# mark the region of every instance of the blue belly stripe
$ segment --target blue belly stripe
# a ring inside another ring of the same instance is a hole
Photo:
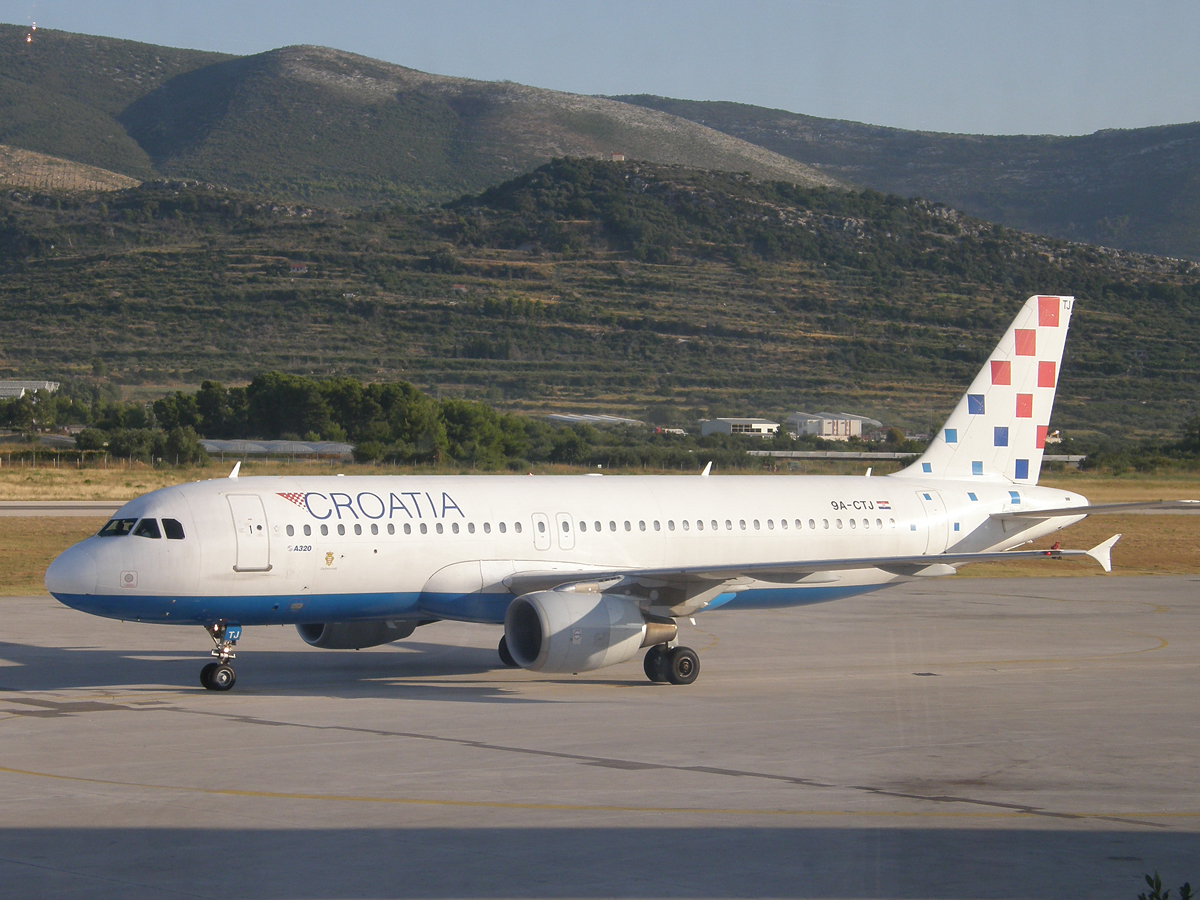
[[[116,619],[167,624],[203,625],[222,620],[248,625],[280,625],[367,620],[433,618],[502,625],[508,605],[515,598],[510,594],[436,594],[412,592],[388,593],[349,593],[341,594],[190,596],[54,594],[57,600],[70,607],[94,615]],[[880,589],[888,585],[769,587],[720,595],[710,609],[760,609],[798,606],[832,601]]]

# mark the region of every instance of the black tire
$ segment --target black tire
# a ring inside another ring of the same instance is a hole
[[[498,646],[498,652],[500,660],[504,666],[512,668],[519,668],[518,664],[512,656],[508,648],[506,637],[501,637]]]
[[[211,680],[212,673],[219,667],[218,663],[213,662],[204,666],[200,673],[200,683],[205,689],[214,690]]]
[[[699,657],[691,648],[683,647],[676,647],[668,653],[668,678],[671,683],[677,685],[692,684],[699,675]]]
[[[226,664],[219,664],[212,672],[209,679],[211,689],[217,691],[227,691],[231,689],[236,682],[236,674],[233,668]]]
[[[667,649],[665,645],[655,645],[648,650],[644,659],[644,671],[649,680],[656,683],[666,683],[669,679],[668,669],[669,665]]]

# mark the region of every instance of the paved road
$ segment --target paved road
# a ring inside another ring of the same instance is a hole
[[[127,501],[0,501],[0,517],[49,517],[72,516],[102,517],[111,515]]]
[[[91,619],[42,598],[0,599],[0,893],[14,897],[776,897],[1135,898],[1145,871],[1160,870],[1172,886],[1200,879],[1200,577],[947,580],[802,610],[712,614],[685,628],[685,641],[701,652],[702,674],[691,688],[649,684],[635,662],[589,675],[549,677],[495,668],[496,628],[437,623],[392,646],[357,652],[322,652],[304,646],[291,628],[246,629],[233,693],[207,694],[195,684],[207,641],[202,631]]]

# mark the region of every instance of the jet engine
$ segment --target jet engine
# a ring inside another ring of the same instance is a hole
[[[509,605],[505,619],[505,641],[513,660],[525,669],[555,673],[588,671],[625,662],[635,656],[640,649],[674,640],[678,629],[672,620],[648,615],[634,602],[623,596],[565,591],[542,591],[519,596]]]
[[[302,639],[309,645],[325,649],[358,649],[380,645],[404,638],[412,634],[418,623],[414,621],[398,620],[383,620],[340,623],[320,623],[298,624],[296,628]]]

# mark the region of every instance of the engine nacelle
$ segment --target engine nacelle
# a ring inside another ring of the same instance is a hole
[[[325,649],[358,649],[380,645],[404,638],[412,634],[418,623],[414,621],[398,620],[384,620],[341,623],[320,623],[298,624],[296,628],[302,639],[309,645]]]
[[[673,620],[648,617],[636,603],[623,596],[565,591],[542,591],[519,596],[509,605],[505,619],[505,635],[507,647],[513,658],[522,668],[553,673],[588,671],[626,662],[644,647],[673,640],[677,630]]]

